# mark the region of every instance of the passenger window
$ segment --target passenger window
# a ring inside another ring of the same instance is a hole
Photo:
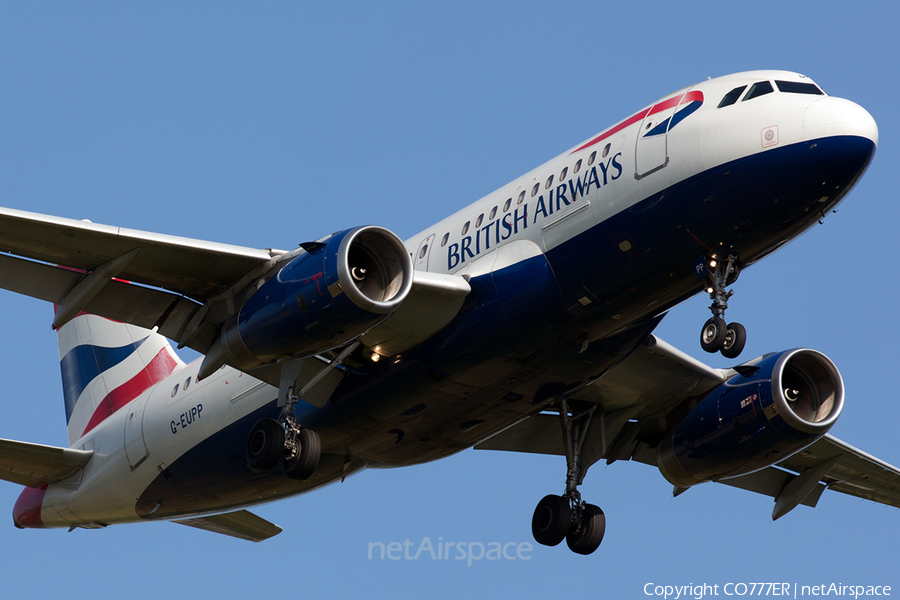
[[[170,396],[174,398],[177,393],[179,389],[179,385],[177,384],[176,384],[173,389]]]
[[[423,259],[427,252],[428,246],[428,244],[426,244],[421,248],[418,259]]]
[[[533,197],[536,195],[539,190],[539,183],[535,183],[532,190],[531,195]]]
[[[470,222],[467,221],[463,227],[461,234],[462,235],[466,235],[466,234],[468,231],[470,226]]]
[[[445,247],[449,239],[449,232],[446,232],[442,239],[441,246],[441,247]]]
[[[504,213],[508,212],[509,209],[512,201],[512,197],[508,198],[504,204],[503,209]]]
[[[809,83],[785,81],[780,81],[776,80],[775,82],[779,92],[817,95],[825,95],[815,84]]]
[[[729,106],[735,103],[738,99],[747,86],[746,85],[735,88],[727,93],[720,102],[717,107],[718,108]]]
[[[521,205],[523,202],[525,196],[525,192],[523,189],[518,196],[517,205]]]
[[[498,208],[497,206],[494,206],[491,211],[490,214],[489,219],[493,220],[497,214]]]
[[[564,167],[559,176],[560,181],[564,180],[566,176],[568,171],[568,167]]]
[[[588,161],[588,165],[594,164],[593,163],[596,157],[597,152],[595,151],[590,154]]]
[[[484,213],[480,214],[476,221],[476,225],[475,223],[476,228],[480,227],[483,221]]]
[[[774,89],[769,81],[761,81],[753,84],[747,94],[743,99],[744,102],[755,98],[764,95],[774,92]]]
[[[549,189],[553,182],[554,178],[554,176],[552,175],[550,175],[547,180],[545,185],[545,189]]]
[[[607,157],[611,148],[611,144],[609,142],[604,148],[602,154],[603,158]]]
[[[188,377],[184,383],[183,385],[183,389],[186,390],[187,390],[191,382],[191,377]]]
[[[579,171],[581,167],[582,161],[583,160],[579,159],[574,166],[573,170],[573,174],[577,174]]]

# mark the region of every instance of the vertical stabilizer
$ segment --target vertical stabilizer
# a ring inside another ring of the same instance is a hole
[[[113,321],[95,315],[80,314],[57,331],[69,443],[70,447],[84,435],[149,388],[184,366],[164,336],[143,328]]]

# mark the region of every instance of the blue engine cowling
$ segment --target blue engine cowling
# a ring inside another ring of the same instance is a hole
[[[664,477],[675,486],[686,487],[699,483],[743,475],[775,464],[804,448],[826,433],[838,418],[843,406],[844,392],[842,379],[836,367],[825,355],[811,349],[793,349],[767,356],[751,367],[746,366],[741,370],[746,374],[733,377],[705,397],[658,445],[657,464]]]
[[[381,227],[365,226],[339,232],[320,242],[305,245],[306,252],[296,257],[271,277],[247,300],[238,313],[223,327],[218,345],[228,363],[240,369],[249,369],[284,358],[311,356],[345,344],[383,321],[401,306],[412,286],[413,272],[411,257],[404,244],[395,234]]]

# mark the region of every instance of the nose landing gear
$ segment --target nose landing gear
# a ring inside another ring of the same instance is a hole
[[[587,470],[582,464],[582,450],[596,405],[580,414],[570,414],[567,400],[560,397],[559,406],[567,463],[566,493],[561,496],[551,495],[545,496],[538,504],[532,517],[532,532],[535,540],[542,545],[556,546],[565,538],[569,549],[578,554],[587,555],[592,553],[599,547],[605,532],[605,515],[599,507],[583,502],[577,488],[582,482]]]
[[[747,335],[744,326],[737,322],[726,324],[724,318],[727,302],[734,292],[725,288],[737,280],[741,268],[737,255],[731,254],[724,260],[719,260],[714,256],[708,263],[707,278],[710,284],[706,289],[713,301],[710,307],[713,316],[703,326],[700,337],[701,347],[707,352],[711,353],[720,352],[726,358],[737,358],[744,349]]]

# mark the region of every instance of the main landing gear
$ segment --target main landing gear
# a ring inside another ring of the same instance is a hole
[[[273,468],[280,460],[285,475],[298,480],[306,480],[316,471],[321,453],[321,443],[318,434],[311,430],[300,426],[296,421],[291,412],[284,411],[278,420],[270,418],[260,419],[253,427],[248,438],[246,450],[247,464],[251,469],[265,471]]]
[[[569,415],[568,401],[562,397],[559,401],[560,416],[566,453],[567,466],[566,491],[562,496],[551,495],[545,496],[538,504],[532,517],[532,532],[535,540],[542,545],[555,546],[565,539],[570,550],[578,554],[587,555],[592,553],[599,547],[605,532],[605,515],[599,507],[582,501],[578,486],[582,483],[587,469],[582,467],[582,450],[593,414],[597,407],[593,406],[582,413]]]
[[[725,288],[737,280],[741,267],[737,256],[732,254],[722,261],[713,256],[708,263],[707,278],[711,284],[706,288],[713,302],[710,308],[713,315],[704,325],[701,331],[701,347],[707,352],[711,353],[720,352],[724,357],[732,359],[738,357],[743,350],[746,342],[746,331],[743,325],[737,322],[726,324],[724,318],[727,302],[734,292]]]

